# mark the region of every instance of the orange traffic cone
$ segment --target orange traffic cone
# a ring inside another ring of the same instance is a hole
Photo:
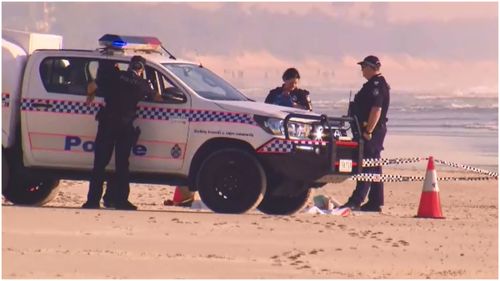
[[[184,196],[183,195],[180,187],[178,186],[176,186],[176,188],[174,192],[173,199],[174,204],[178,204],[182,202],[184,200]]]
[[[437,176],[434,165],[434,161],[432,155],[429,158],[426,174],[424,181],[423,190],[421,196],[417,217],[422,218],[444,218],[442,214],[439,193],[439,189],[437,181]]]
[[[164,201],[164,205],[171,206],[190,206],[192,203],[194,199],[194,193],[193,193],[185,186],[179,187],[181,186],[176,186],[172,200],[166,200]]]

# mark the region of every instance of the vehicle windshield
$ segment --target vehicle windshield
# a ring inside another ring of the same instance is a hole
[[[249,99],[227,82],[209,70],[199,65],[190,64],[168,63],[161,64],[172,72],[192,89],[201,96],[208,99],[215,100],[249,101]]]

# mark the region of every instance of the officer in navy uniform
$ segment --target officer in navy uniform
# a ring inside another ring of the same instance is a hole
[[[351,114],[356,116],[362,127],[364,142],[363,158],[380,158],[384,140],[387,131],[386,127],[388,110],[390,101],[390,87],[380,72],[381,62],[376,56],[369,55],[362,61],[357,63],[361,66],[363,76],[368,80],[354,98],[353,108],[351,110]],[[381,212],[381,208],[384,204],[384,186],[382,182],[368,182],[358,181],[356,187],[348,201],[343,207],[348,207],[354,210]],[[368,167],[363,169],[363,173],[382,174],[382,167]],[[361,206],[367,195],[368,192],[368,202]]]
[[[282,78],[284,82],[282,86],[274,89],[270,91],[265,101],[265,103],[304,109],[307,110],[312,111],[312,106],[308,90],[298,89],[298,84],[300,77],[299,72],[294,68],[289,68],[283,73]]]
[[[109,194],[107,202],[108,207],[125,210],[134,210],[138,208],[128,201],[129,191],[129,158],[132,147],[136,142],[138,137],[138,129],[132,125],[136,117],[136,109],[138,102],[145,98],[157,100],[161,99],[142,76],[145,69],[146,61],[142,56],[133,56],[128,71],[121,71],[103,63],[107,70],[88,86],[87,104],[91,103],[97,90],[101,90],[105,97],[105,107],[98,112],[96,118],[99,122],[98,129],[95,141],[94,162],[87,200],[81,208],[99,208],[103,190],[103,182],[105,178],[105,169],[112,157],[113,149],[115,150],[115,173],[113,177],[113,192]]]

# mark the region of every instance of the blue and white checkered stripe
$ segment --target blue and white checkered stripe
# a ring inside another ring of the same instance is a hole
[[[238,113],[221,112],[213,111],[203,111],[179,109],[153,108],[144,108],[140,107],[138,111],[138,117],[143,119],[154,120],[184,119],[190,122],[219,122],[240,123],[244,124],[257,125],[256,123],[250,115]]]
[[[89,114],[93,115],[96,114],[100,107],[98,106],[93,106],[95,105],[88,106],[80,102],[70,101],[59,101],[57,102],[52,104],[50,111],[61,113],[83,114]]]
[[[42,99],[23,99],[21,103],[21,111],[39,111],[59,113],[80,114],[95,115],[99,109],[101,105],[99,104],[93,104],[89,106],[82,102],[72,101],[54,101]],[[46,104],[51,106],[43,109],[36,108],[33,104]]]
[[[288,153],[292,152],[293,148],[293,146],[292,142],[286,140],[278,139],[273,139],[273,140],[264,145],[263,147],[258,150],[258,152],[263,153]]]
[[[2,107],[9,107],[10,99],[10,95],[7,93],[2,93]]]
[[[251,115],[240,113],[224,112],[200,110],[172,109],[153,107],[139,107],[137,114],[139,118],[149,120],[187,119],[191,122],[224,122],[257,125]],[[82,114],[95,115],[99,109],[101,105],[95,104],[88,106],[83,102],[71,101],[62,101],[39,99],[23,99],[21,105],[21,110],[26,111],[39,111],[59,113]],[[36,103],[49,104],[52,106],[42,109],[36,108],[32,105]]]
[[[47,103],[47,101],[46,100],[36,99],[24,99],[23,97],[21,104],[21,110],[24,111],[37,111],[37,109],[33,107],[34,104],[39,103]]]
[[[329,143],[323,141],[303,140],[293,140],[277,139],[273,139],[267,143],[257,150],[257,152],[262,153],[289,153],[293,151],[294,145],[320,146],[325,146]]]
[[[189,117],[189,122],[219,122],[240,123],[254,125],[256,125],[256,123],[250,115],[238,113],[217,112],[215,111],[191,111]]]
[[[137,112],[138,117],[142,119],[151,120],[163,120],[165,121],[170,119],[171,118],[177,118],[188,119],[189,113],[187,110],[177,109],[153,108],[144,107],[140,107]]]

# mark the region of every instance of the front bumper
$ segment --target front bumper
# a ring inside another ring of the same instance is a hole
[[[306,183],[317,183],[340,182],[345,180],[353,175],[361,172],[361,167],[363,151],[363,142],[360,138],[360,133],[359,126],[356,119],[348,117],[336,118],[329,118],[324,115],[320,117],[296,114],[289,114],[285,120],[285,128],[288,128],[287,123],[291,119],[295,118],[306,119],[311,119],[315,121],[319,121],[324,128],[329,131],[337,130],[340,125],[347,124],[347,128],[352,131],[350,133],[350,138],[335,136],[331,133],[327,135],[326,139],[320,141],[308,140],[296,140],[290,139],[288,132],[285,131],[285,138],[274,138],[269,141],[257,149],[257,153],[259,158],[266,168],[272,171],[275,176],[282,177],[288,180],[299,181]]]

